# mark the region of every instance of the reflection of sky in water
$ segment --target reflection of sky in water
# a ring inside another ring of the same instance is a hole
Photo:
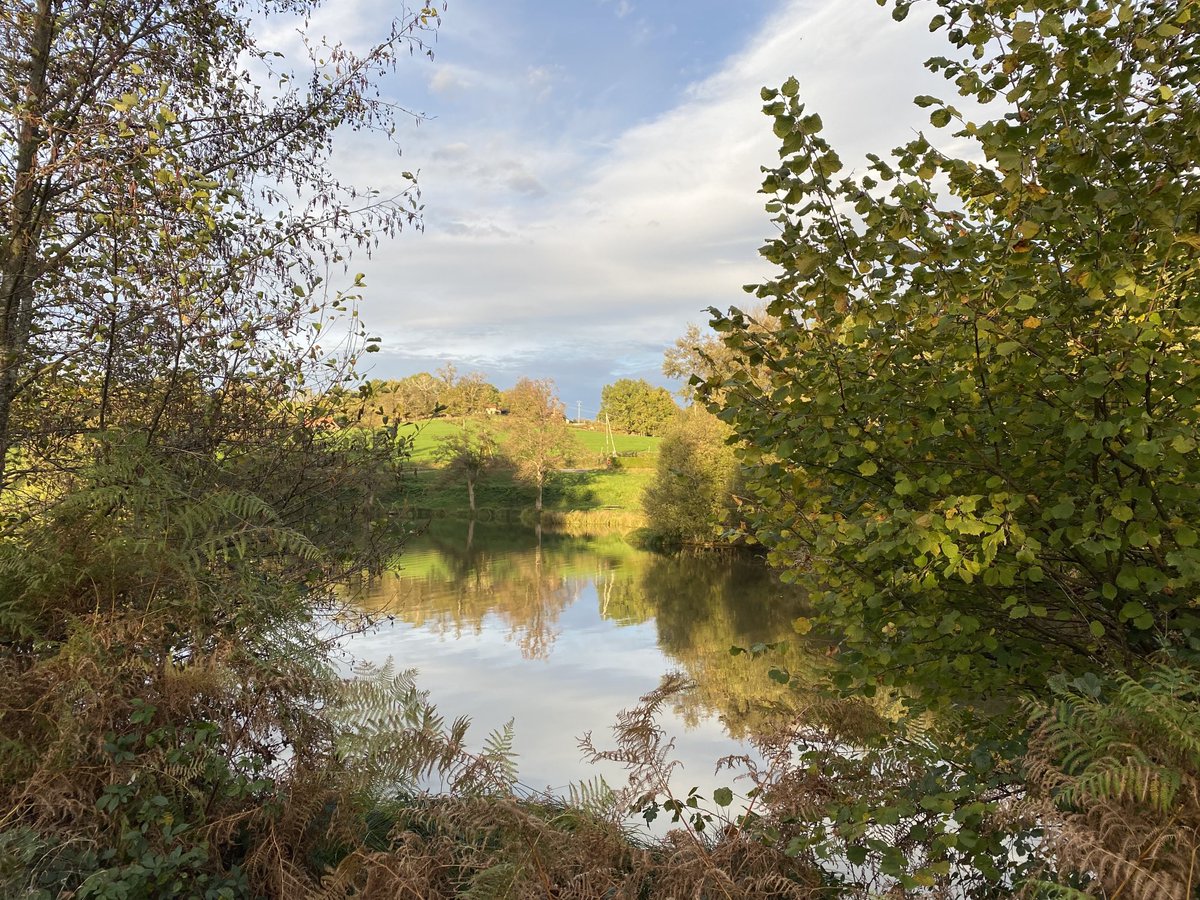
[[[529,547],[481,550],[479,541],[452,566],[432,565],[424,546],[400,561],[417,569],[391,574],[365,588],[366,604],[378,613],[383,607],[394,611],[395,619],[383,618],[375,630],[348,638],[346,647],[357,659],[380,663],[391,657],[398,667],[418,669],[418,682],[448,721],[463,714],[472,720],[471,745],[479,746],[488,732],[515,718],[515,743],[522,784],[565,792],[566,784],[602,774],[615,788],[625,784],[625,774],[616,766],[592,767],[582,762],[577,738],[591,730],[599,748],[612,746],[610,727],[621,709],[632,706],[669,671],[683,669],[694,675],[705,668],[672,657],[660,647],[660,623],[653,617],[636,624],[623,624],[600,613],[612,598],[612,579],[622,579],[654,613],[660,600],[677,603],[688,582],[667,584],[671,597],[652,596],[663,584],[646,577],[660,559],[624,547],[617,558],[599,555],[588,565],[589,545],[576,539],[566,553],[549,542],[534,564]],[[732,784],[729,772],[713,775],[716,761],[727,754],[746,752],[746,745],[730,737],[716,713],[702,708],[689,727],[680,716],[668,710],[659,722],[676,741],[674,756],[684,764],[672,785],[684,795],[694,784],[707,796],[715,786]],[[747,635],[720,633],[703,652],[724,666],[730,644],[747,642]],[[533,571],[534,588],[526,582],[504,601],[505,576],[521,566],[527,580]],[[521,644],[536,620],[543,636],[536,654]],[[746,616],[726,613],[715,621],[743,621]],[[693,585],[697,591],[710,589],[702,576]],[[482,595],[477,587],[481,570],[487,575]],[[464,614],[464,590],[474,593],[465,603],[472,608]],[[497,607],[489,607],[491,590],[498,596]],[[700,610],[713,606],[712,590]],[[443,547],[442,557],[451,558],[455,551]],[[688,622],[698,617],[685,605]],[[724,578],[737,590],[738,577]]]

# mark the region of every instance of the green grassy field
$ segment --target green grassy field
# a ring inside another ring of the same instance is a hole
[[[618,453],[649,453],[656,452],[661,438],[639,435],[630,435],[613,433],[613,438]],[[578,426],[572,426],[572,430],[578,443],[591,452],[598,454],[604,452],[605,442],[605,432],[601,429],[593,430]]]
[[[413,448],[412,461],[419,464],[432,462],[434,452],[438,443],[442,439],[455,433],[462,427],[460,419],[432,419],[407,427],[404,433],[411,433],[413,437]]]
[[[655,476],[652,469],[638,470],[596,470],[555,472],[548,477],[543,496],[545,508],[558,511],[608,509],[640,511],[642,493]],[[404,498],[412,506],[444,510],[467,509],[466,483],[459,479],[448,479],[442,470],[431,467],[415,469],[404,485]],[[536,489],[516,479],[511,471],[502,470],[482,476],[476,487],[477,506],[495,509],[521,509],[534,506]]]
[[[642,525],[641,494],[654,478],[654,463],[660,439],[645,436],[613,434],[618,454],[637,453],[638,457],[625,457],[625,464],[616,469],[594,468],[603,462],[605,432],[572,425],[572,432],[579,447],[578,458],[570,465],[579,470],[552,472],[544,488],[544,508],[548,515],[586,529],[589,523],[604,531],[606,525],[618,530],[628,530]],[[418,517],[437,517],[465,515],[469,506],[464,481],[449,476],[433,463],[437,443],[463,426],[460,419],[435,419],[414,426],[412,469],[402,488],[403,503]],[[476,486],[476,505],[484,517],[510,517],[535,506],[536,489],[518,480],[510,469],[500,469],[484,475]],[[504,421],[491,419],[477,423],[494,428],[502,447],[505,436]]]
[[[412,426],[414,437],[412,461],[419,464],[431,462],[437,442],[461,429],[463,423],[458,419],[431,419]],[[654,437],[613,433],[614,443],[619,454],[630,453],[648,454],[656,452],[661,439]],[[580,426],[572,426],[571,431],[584,456],[598,456],[605,450],[605,434],[602,429],[594,430]],[[503,418],[482,420],[472,420],[472,424],[494,428],[502,445],[506,434]]]

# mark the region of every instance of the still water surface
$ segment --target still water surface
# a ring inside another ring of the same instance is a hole
[[[475,745],[491,730],[514,718],[521,783],[536,789],[563,792],[568,784],[602,774],[615,787],[624,784],[624,774],[612,767],[598,770],[581,762],[577,737],[592,730],[600,747],[612,746],[608,730],[620,709],[632,706],[669,671],[681,671],[696,683],[695,689],[680,699],[661,724],[677,740],[674,756],[685,766],[673,783],[684,791],[695,784],[705,792],[730,781],[728,773],[713,777],[718,758],[747,750],[745,740],[777,704],[789,702],[789,691],[767,677],[773,665],[799,674],[814,651],[803,646],[790,625],[802,611],[801,598],[756,561],[692,553],[666,556],[635,550],[617,536],[590,538],[542,534],[518,527],[442,521],[407,545],[397,570],[352,586],[358,603],[379,618],[380,627],[348,639],[347,648],[355,658],[380,663],[391,657],[399,667],[418,669],[418,682],[445,717],[470,716]],[[789,647],[759,659],[729,654],[730,647],[788,639]]]

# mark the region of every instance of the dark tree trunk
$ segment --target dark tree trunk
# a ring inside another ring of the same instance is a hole
[[[26,49],[29,60],[29,76],[20,108],[11,205],[7,213],[7,246],[0,250],[0,486],[4,485],[7,454],[12,444],[10,421],[12,404],[18,391],[19,377],[30,335],[33,317],[34,282],[38,274],[37,257],[46,187],[39,175],[39,153],[45,138],[42,121],[47,94],[47,71],[54,24],[51,0],[39,0],[30,43]]]

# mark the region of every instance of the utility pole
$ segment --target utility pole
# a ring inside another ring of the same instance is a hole
[[[577,414],[576,421],[581,423],[582,419],[581,406],[581,401],[577,401]]]
[[[616,455],[615,439],[613,437],[608,414],[606,410],[605,415],[606,441],[606,449],[608,450],[610,457],[615,459]]]

